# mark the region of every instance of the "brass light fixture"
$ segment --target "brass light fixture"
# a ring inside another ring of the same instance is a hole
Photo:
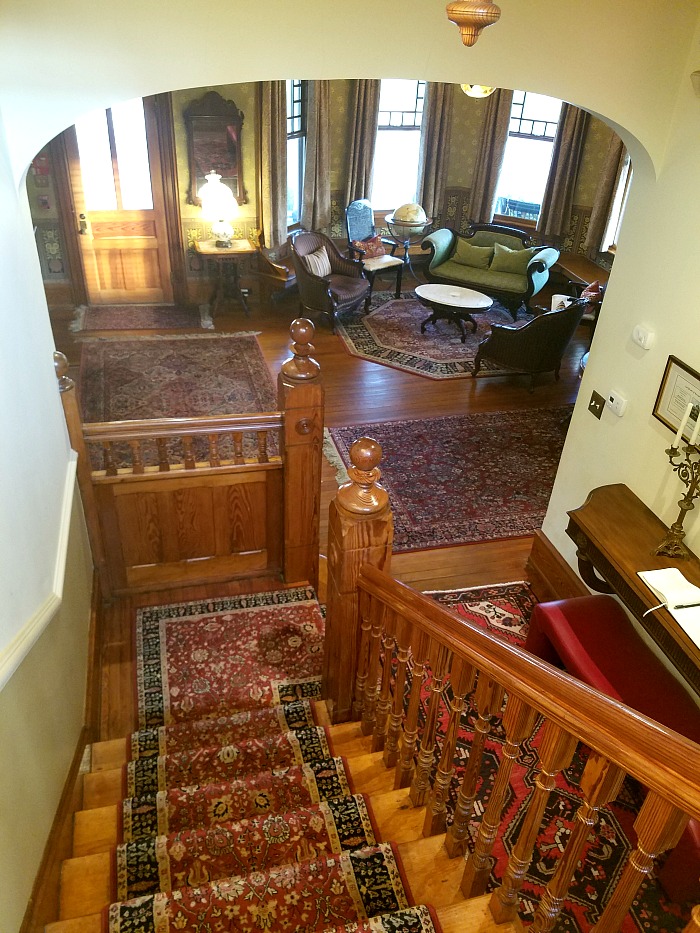
[[[501,14],[500,8],[494,3],[475,0],[455,0],[447,5],[447,16],[449,20],[457,25],[460,31],[463,43],[467,46],[473,46],[484,28],[496,22]]]
[[[485,98],[491,95],[497,88],[493,87],[480,85],[462,84],[460,86],[462,91],[469,97],[481,99]]]

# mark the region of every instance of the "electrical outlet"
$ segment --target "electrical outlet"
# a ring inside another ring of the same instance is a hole
[[[588,409],[594,416],[600,419],[605,405],[605,399],[602,395],[595,391],[593,391],[589,402]]]

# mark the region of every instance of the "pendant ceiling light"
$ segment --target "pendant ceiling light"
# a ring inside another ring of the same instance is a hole
[[[473,98],[485,98],[491,95],[496,89],[495,87],[467,84],[461,84],[460,87],[465,94]]]
[[[460,31],[463,43],[467,46],[473,46],[484,28],[496,22],[501,14],[501,10],[496,4],[489,2],[479,2],[479,0],[456,0],[447,5],[447,16],[449,20],[457,25]]]

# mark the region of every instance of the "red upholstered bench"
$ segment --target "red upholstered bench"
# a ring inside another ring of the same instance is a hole
[[[561,667],[587,684],[700,744],[700,710],[690,694],[649,648],[617,601],[608,595],[592,595],[584,597],[537,604],[533,610],[525,648],[542,659]],[[669,897],[676,902],[700,900],[700,822],[691,820],[678,845],[669,856],[657,876]]]

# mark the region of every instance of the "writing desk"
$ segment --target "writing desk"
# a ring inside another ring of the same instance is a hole
[[[214,285],[209,301],[210,311],[212,318],[222,301],[231,298],[238,301],[243,307],[247,316],[250,312],[240,285],[239,261],[242,257],[254,254],[257,249],[247,240],[231,240],[231,247],[217,247],[215,239],[194,241],[195,251],[205,257],[213,273]]]
[[[686,561],[653,554],[668,529],[655,514],[623,483],[594,488],[580,508],[568,512],[569,518],[567,533],[576,544],[579,572],[585,583],[596,591],[617,595],[696,693],[700,696],[700,645],[695,644],[679,625],[667,609],[661,608],[644,617],[643,613],[658,604],[658,600],[637,575],[637,571],[676,567],[695,585],[700,586],[700,561],[693,553]]]

